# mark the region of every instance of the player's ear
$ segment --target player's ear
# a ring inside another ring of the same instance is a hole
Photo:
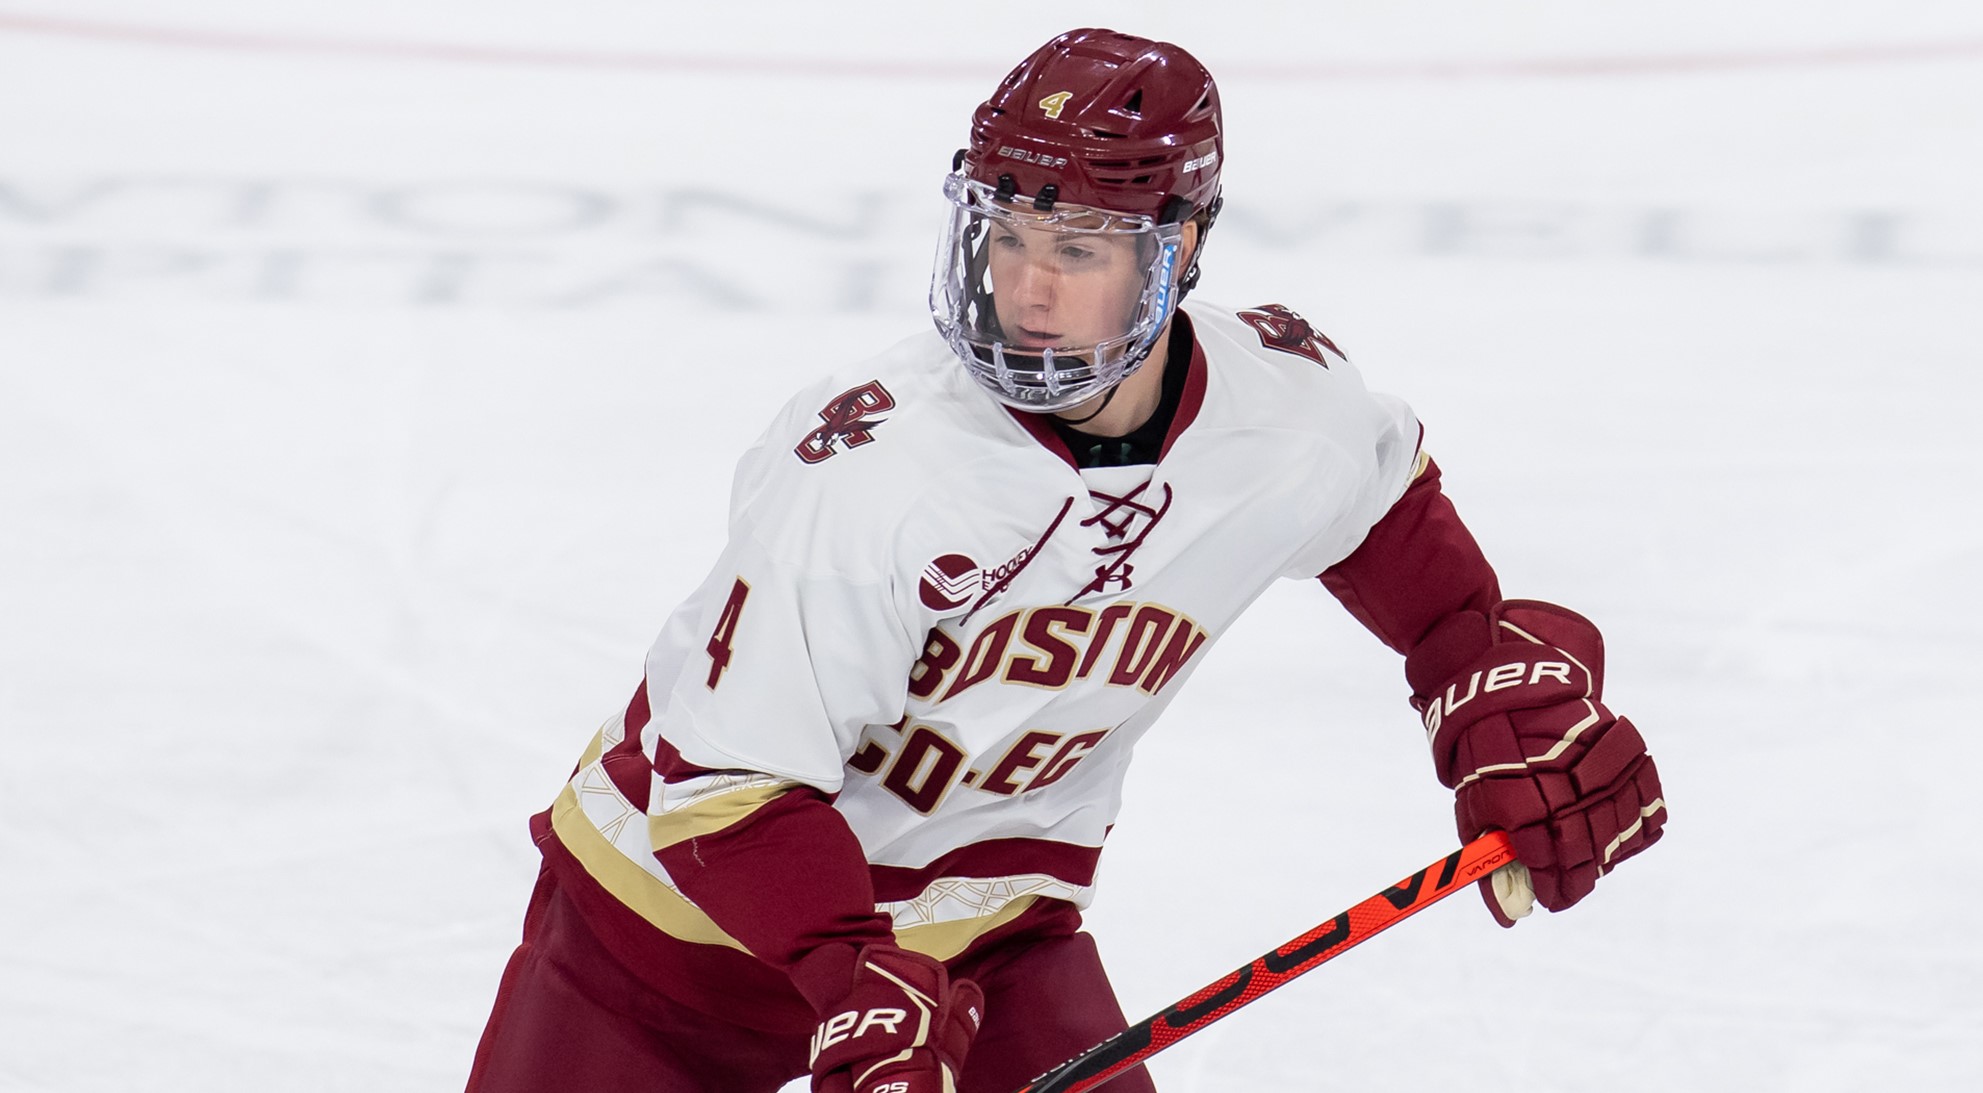
[[[1188,270],[1195,257],[1201,233],[1201,223],[1197,217],[1191,217],[1181,227],[1182,253],[1178,264],[1180,269]]]

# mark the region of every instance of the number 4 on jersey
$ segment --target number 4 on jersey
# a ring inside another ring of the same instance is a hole
[[[706,685],[712,690],[716,687],[732,658],[732,647],[738,622],[750,589],[746,582],[739,577],[735,582],[717,621],[716,627],[707,647],[712,662]]]

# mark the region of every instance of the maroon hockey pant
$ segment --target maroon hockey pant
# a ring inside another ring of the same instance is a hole
[[[533,895],[522,942],[510,959],[475,1058],[467,1093],[773,1093],[808,1072],[806,1035],[781,1035],[744,1028],[695,1011],[651,989],[606,952],[546,871]],[[976,980],[987,994],[986,1019],[967,1060],[959,1093],[1012,1093],[1034,1078],[1127,1026],[1089,935],[1075,934],[1022,945],[996,946],[953,967],[953,973]],[[1155,1093],[1140,1067],[1110,1082],[1107,1093]]]

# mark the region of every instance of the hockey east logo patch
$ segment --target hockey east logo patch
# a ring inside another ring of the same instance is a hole
[[[926,565],[919,583],[919,597],[924,605],[934,611],[948,611],[962,606],[983,586],[983,572],[974,559],[962,554],[951,553],[939,556]]]
[[[956,553],[940,555],[925,566],[919,584],[919,597],[924,605],[934,611],[947,612],[963,606],[978,593],[998,587],[1023,568],[1034,552],[1035,547],[1025,547],[1003,565],[990,569],[982,567],[971,557]]]

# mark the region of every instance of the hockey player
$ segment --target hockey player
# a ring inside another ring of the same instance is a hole
[[[1602,643],[1591,623],[1562,607],[1502,598],[1495,576],[1445,496],[1408,407],[1369,390],[1332,342],[1286,306],[1181,308],[1217,214],[1223,151],[1217,90],[1204,68],[1178,47],[1097,29],[1061,35],[1026,59],[979,109],[944,187],[951,209],[930,296],[936,328],[800,392],[743,458],[735,476],[728,545],[699,589],[666,622],[630,704],[599,731],[552,807],[531,821],[545,863],[476,1058],[470,1090],[699,1090],[768,1093],[801,1076],[834,1093],[1007,1093],[1126,1025],[1081,919],[1133,747],[1237,615],[1278,577],[1319,578],[1377,638],[1399,652],[1463,838],[1505,828],[1523,865],[1482,890],[1503,926],[1527,912],[1530,898],[1561,911],[1658,836],[1665,814],[1657,775],[1637,730],[1602,704]],[[1120,1093],[1153,1088],[1140,1069],[1111,1084]]]

